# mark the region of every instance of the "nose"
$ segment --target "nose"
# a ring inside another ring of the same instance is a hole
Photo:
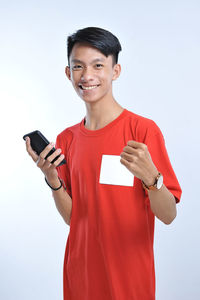
[[[91,69],[92,68],[87,67],[83,68],[83,69],[81,77],[81,79],[84,83],[85,82],[93,80],[93,73]]]

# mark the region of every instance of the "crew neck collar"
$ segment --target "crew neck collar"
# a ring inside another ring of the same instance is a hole
[[[124,108],[120,115],[108,124],[102,128],[100,129],[94,130],[90,130],[86,128],[84,124],[86,119],[86,117],[82,120],[80,124],[80,128],[81,132],[85,134],[86,135],[91,136],[95,136],[100,135],[104,133],[114,126],[117,123],[122,119],[128,114],[128,111],[125,109]]]

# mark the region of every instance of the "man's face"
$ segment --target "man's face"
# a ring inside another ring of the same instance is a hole
[[[73,48],[70,56],[69,61],[70,66],[66,68],[66,73],[67,77],[72,81],[73,86],[77,93],[84,101],[89,102],[95,102],[106,97],[112,96],[112,81],[116,79],[120,74],[121,69],[119,64],[113,65],[113,57],[110,55],[107,57],[95,48],[84,44],[76,43]]]

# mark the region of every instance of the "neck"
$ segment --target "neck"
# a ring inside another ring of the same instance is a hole
[[[112,100],[106,102],[106,100],[104,103],[103,98],[101,101],[94,103],[86,103],[86,118],[85,127],[90,130],[96,130],[100,129],[104,127],[115,119],[122,113],[123,109],[123,107],[118,104],[113,97]]]

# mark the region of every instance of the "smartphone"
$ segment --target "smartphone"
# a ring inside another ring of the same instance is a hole
[[[35,130],[37,131],[34,131],[24,135],[23,138],[25,140],[27,136],[30,138],[30,143],[33,150],[39,155],[49,143],[49,142],[39,130]],[[45,159],[53,153],[56,149],[53,147],[50,152],[49,152],[45,158]],[[66,160],[64,158],[61,163],[58,165],[60,166],[64,164],[66,164]],[[61,156],[59,155],[51,162],[53,163]]]

